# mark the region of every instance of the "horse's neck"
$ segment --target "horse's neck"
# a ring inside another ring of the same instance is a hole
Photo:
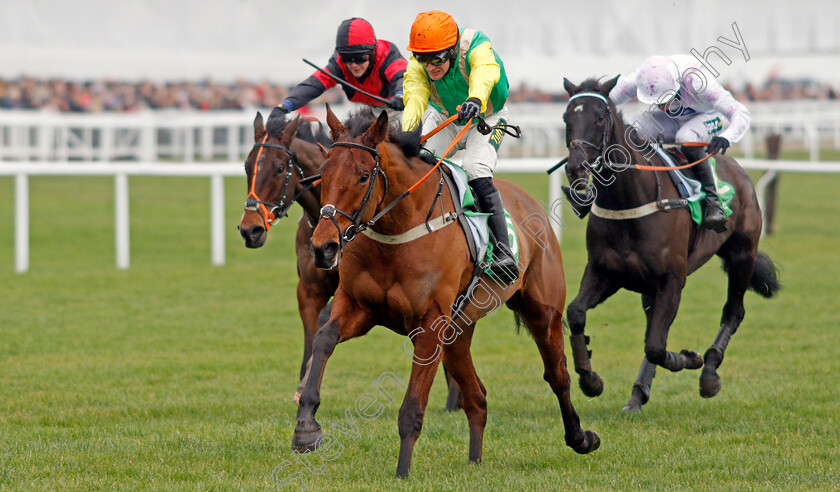
[[[595,203],[606,208],[631,208],[645,204],[657,199],[658,193],[656,176],[654,172],[634,169],[617,170],[625,163],[627,153],[633,165],[649,165],[643,154],[637,151],[627,141],[626,128],[619,115],[615,114],[614,132],[612,141],[627,152],[623,153],[616,150],[609,152],[606,156],[607,163],[594,172],[594,180],[599,193]]]
[[[404,198],[379,220],[373,228],[381,234],[396,234],[401,233],[423,222],[426,218],[433,203],[436,209],[440,209],[440,200],[444,199],[446,194],[442,194],[436,203],[435,200],[442,177],[438,169],[421,185],[408,196]],[[387,177],[388,193],[377,209],[377,213],[399,197],[412,186],[419,182],[432,168],[418,158],[412,158],[410,162],[400,153],[392,150],[381,156],[381,159],[389,159],[389,163],[381,160],[383,169]],[[438,216],[433,211],[432,218]],[[383,179],[380,175],[377,179]]]
[[[295,160],[305,177],[310,177],[318,174],[320,165],[323,160],[323,155],[317,145],[297,138],[292,143],[291,148],[295,155]],[[300,196],[297,200],[309,218],[310,222],[317,221],[320,214],[321,203],[320,202],[320,195],[316,192],[316,188],[312,188]],[[304,187],[299,184],[294,193],[300,192]]]

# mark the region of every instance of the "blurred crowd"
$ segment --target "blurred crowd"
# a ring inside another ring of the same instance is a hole
[[[0,78],[0,109],[44,109],[62,112],[127,112],[151,109],[232,110],[273,107],[284,99],[291,87],[264,82],[252,82],[241,80],[231,83],[221,83],[208,80],[197,82],[174,82],[162,83],[149,81],[129,82],[110,80],[75,81],[22,77],[10,79]],[[760,86],[747,84],[742,87],[726,86],[738,100],[746,101],[775,101],[801,99],[837,99],[837,91],[832,87],[807,79],[796,80],[772,78]],[[561,102],[569,97],[561,88],[555,93],[543,91],[522,84],[511,88],[510,102]],[[314,102],[340,103],[345,99],[343,93],[334,87]]]

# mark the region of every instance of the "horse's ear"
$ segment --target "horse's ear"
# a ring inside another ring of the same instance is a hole
[[[300,115],[296,115],[298,116],[288,124],[287,124],[282,133],[280,139],[283,146],[289,147],[296,134],[299,127],[300,121]]]
[[[327,116],[327,123],[330,128],[331,137],[333,141],[337,141],[339,137],[349,130],[343,125],[332,111],[329,105],[330,104],[326,104]]]
[[[373,147],[384,141],[387,136],[388,128],[388,114],[384,109],[380,114],[376,121],[365,133],[362,138],[362,141]]]
[[[564,77],[563,81],[564,87],[567,92],[571,96],[579,92],[579,88],[572,83],[566,78]]]
[[[264,136],[265,130],[263,122],[263,118],[260,112],[258,111],[255,118],[254,123],[254,128],[255,142],[260,140]]]
[[[621,75],[617,75],[617,76],[609,80],[602,84],[599,92],[604,96],[608,97],[610,92],[615,86],[620,76]]]

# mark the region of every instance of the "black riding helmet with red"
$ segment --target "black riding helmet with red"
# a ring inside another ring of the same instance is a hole
[[[339,26],[336,37],[336,44],[335,51],[344,59],[355,55],[359,56],[367,54],[371,55],[377,43],[376,37],[373,29],[369,22],[361,18],[354,17],[343,21]]]

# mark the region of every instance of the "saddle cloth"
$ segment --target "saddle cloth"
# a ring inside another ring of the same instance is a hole
[[[471,253],[476,264],[484,261],[487,266],[484,271],[489,274],[489,266],[493,260],[492,251],[493,247],[489,240],[488,213],[479,212],[475,204],[475,200],[465,171],[459,166],[450,161],[445,159],[443,163],[450,172],[446,173],[451,177],[456,189],[453,193],[453,199],[457,195],[467,224],[475,246],[475,252],[471,247]],[[518,239],[515,227],[508,211],[504,209],[508,232],[508,236],[514,257],[518,260]]]
[[[702,201],[705,197],[700,182],[685,175],[684,170],[672,169],[669,174],[681,197],[687,199],[689,203],[689,210],[693,221],[698,224],[702,224],[703,218]],[[728,183],[719,179],[716,170],[716,162],[714,157],[710,157],[709,161],[711,164],[720,203],[726,216],[732,215],[732,211],[729,206],[735,194],[734,188]],[[661,146],[655,143],[651,143],[657,154],[667,166],[673,167],[689,163],[684,155],[676,149],[666,150]]]

